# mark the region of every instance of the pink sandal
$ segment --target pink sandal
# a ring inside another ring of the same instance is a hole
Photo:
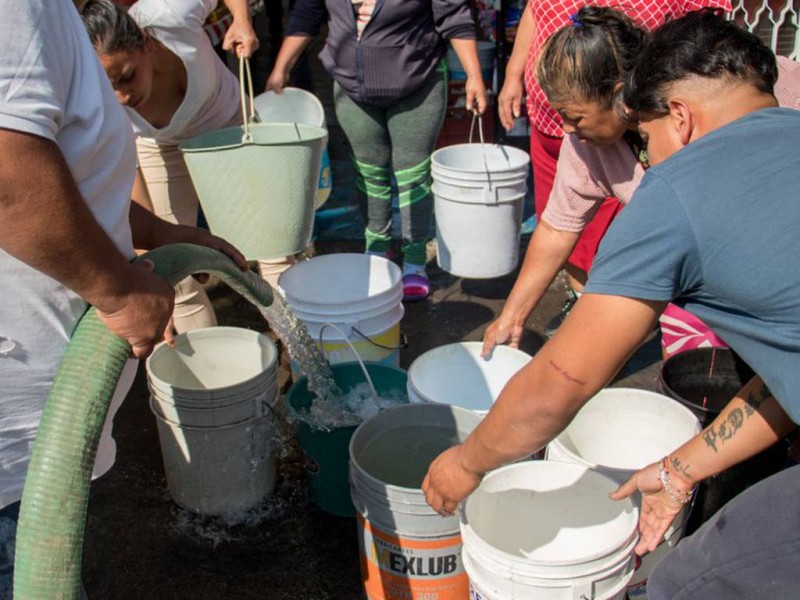
[[[430,295],[430,283],[428,277],[423,274],[410,274],[403,277],[403,301],[408,302],[412,302],[424,300]]]

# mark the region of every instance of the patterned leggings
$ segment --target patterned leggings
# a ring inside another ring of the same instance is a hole
[[[433,201],[431,191],[430,158],[444,119],[446,103],[446,75],[440,68],[420,89],[386,108],[360,103],[347,96],[339,85],[334,82],[334,99],[337,118],[352,148],[360,200],[367,206],[366,250],[376,252],[387,252],[391,243],[392,174],[395,178],[399,200],[404,262],[416,265],[425,265],[425,249],[433,213]]]

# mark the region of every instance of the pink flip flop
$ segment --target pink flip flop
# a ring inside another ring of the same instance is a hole
[[[428,278],[423,274],[410,274],[403,277],[403,301],[410,302],[425,300],[430,295],[430,283]]]

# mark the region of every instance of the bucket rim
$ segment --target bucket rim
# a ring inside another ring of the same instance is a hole
[[[578,471],[582,472],[581,478],[587,475],[592,478],[599,478],[610,484],[608,488],[612,491],[619,486],[608,476],[594,469],[574,463],[558,461],[542,460],[544,461],[523,461],[507,465],[491,471],[486,475],[481,483],[500,477],[510,471],[528,468],[537,469],[558,469]],[[460,505],[460,527],[466,544],[467,538],[491,555],[498,555],[513,564],[520,564],[529,563],[534,559],[514,555],[492,545],[483,539],[472,526],[469,520],[468,511],[469,503],[475,496],[470,494]],[[581,557],[581,563],[588,563],[598,561],[617,554],[622,546],[635,545],[639,537],[638,525],[639,521],[639,508],[629,497],[615,502],[620,502],[620,512],[630,510],[630,516],[628,526],[630,530],[627,536],[614,548],[599,549],[595,552]],[[574,560],[541,560],[537,558],[535,562],[542,565],[565,566],[576,564]]]
[[[293,122],[304,123],[325,128],[325,113],[323,104],[317,96],[309,91],[295,86],[287,86],[282,89],[281,95],[271,90],[262,92],[254,97],[254,105],[257,111],[260,97],[266,102],[268,96],[280,97],[286,94],[298,96],[312,102],[319,112],[321,117],[321,123],[311,123],[307,121],[290,121]],[[283,121],[260,121],[263,123],[278,122]]]
[[[390,407],[358,425],[351,438],[348,445],[348,454],[351,466],[357,473],[357,477],[362,479],[372,487],[379,486],[391,491],[397,491],[402,493],[415,492],[421,488],[401,486],[384,482],[369,473],[361,467],[355,457],[355,447],[360,429],[363,434],[364,427],[369,426],[377,417],[387,418],[385,414],[399,410],[439,410],[443,411],[448,410],[456,414],[461,413],[465,420],[473,419],[477,420],[470,432],[480,424],[482,417],[467,409],[453,405],[426,403],[406,403]]]
[[[258,386],[261,379],[271,379],[273,375],[277,378],[278,361],[279,357],[277,347],[273,341],[265,334],[251,329],[227,326],[216,326],[191,330],[177,335],[172,346],[163,341],[156,345],[153,351],[145,360],[145,368],[148,384],[152,381],[160,388],[167,386],[173,389],[177,387],[164,380],[157,372],[159,358],[170,353],[179,354],[184,347],[190,344],[195,337],[197,342],[226,336],[254,342],[267,354],[267,367],[254,375],[238,382],[214,388],[215,392],[226,395],[251,389]],[[179,389],[184,389],[191,392],[207,393],[209,388],[184,387]]]
[[[658,372],[658,382],[662,389],[674,400],[690,410],[702,415],[704,419],[713,417],[722,412],[729,399],[722,403],[721,407],[717,408],[703,405],[685,398],[669,385],[664,374],[668,367],[679,361],[687,361],[691,355],[699,356],[707,354],[712,351],[722,353],[731,358],[735,365],[742,365],[746,375],[755,376],[755,372],[739,354],[731,348],[717,347],[698,347],[679,352],[665,359]]]
[[[351,306],[367,304],[369,308],[391,304],[402,299],[402,270],[392,261],[382,257],[350,252],[341,253],[317,255],[307,260],[298,262],[281,273],[278,279],[278,285],[283,292],[285,299],[289,302],[308,304],[314,306],[330,306],[319,301],[319,294],[312,289],[300,292],[303,288],[297,284],[296,279],[306,280],[313,277],[315,270],[330,271],[330,266],[337,267],[336,262],[349,261],[368,273],[374,263],[386,269],[381,275],[387,275],[386,280],[381,282],[383,286],[372,295],[352,300],[346,300],[351,308],[344,312],[348,314],[358,312]],[[340,263],[339,268],[344,268]]]
[[[408,386],[413,388],[424,402],[437,404],[454,405],[449,402],[442,402],[432,399],[417,386],[420,370],[426,367],[430,360],[435,360],[437,355],[462,347],[470,357],[481,360],[480,353],[484,343],[477,341],[461,341],[441,345],[430,349],[417,356],[408,368]],[[516,371],[518,372],[530,363],[532,356],[519,348],[512,348],[506,345],[497,345],[493,351],[524,360]],[[474,409],[459,405],[453,406],[460,406],[478,414],[486,415],[491,407],[484,409]]]
[[[639,396],[644,396],[653,401],[668,401],[663,403],[664,406],[670,406],[670,410],[674,410],[683,414],[694,422],[694,435],[702,431],[702,424],[689,407],[685,406],[679,401],[664,394],[642,389],[627,387],[608,387],[600,390],[585,403],[581,411],[594,399],[599,397],[598,403],[604,401],[603,397],[611,397],[618,392],[635,394]],[[601,472],[606,472],[622,476],[626,479],[640,468],[626,468],[592,462],[570,450],[564,443],[564,437],[569,429],[569,425],[547,445],[552,444],[556,446],[578,464],[582,465]],[[573,421],[579,416],[576,414]],[[680,446],[682,442],[675,447]]]
[[[436,150],[431,154],[431,173],[444,169],[451,172],[460,173],[474,173],[474,169],[460,168],[448,166],[441,162],[441,157],[458,150],[463,150],[465,149],[482,151],[480,147],[485,146],[488,151],[499,150],[522,161],[519,165],[503,168],[493,169],[492,172],[501,173],[515,172],[524,168],[527,170],[530,166],[530,157],[527,152],[513,146],[491,143],[493,144],[482,144],[478,142],[468,143],[454,144],[443,147]]]
[[[271,143],[260,142],[256,140],[250,141],[243,141],[240,136],[244,134],[244,128],[240,125],[214,130],[200,134],[182,142],[178,146],[179,150],[184,153],[195,154],[212,152],[252,146],[273,146],[290,145],[296,143],[313,143],[324,139],[327,140],[328,132],[325,128],[305,123],[295,122],[267,122],[249,124],[250,133],[272,129],[286,129],[290,127],[308,129],[311,135],[300,140],[286,141]],[[221,144],[207,145],[207,140],[212,140],[217,137],[230,135],[232,139],[236,139],[236,134],[241,134],[236,142]]]

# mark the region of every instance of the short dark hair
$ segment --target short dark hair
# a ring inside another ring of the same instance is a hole
[[[635,62],[636,57],[646,44],[648,34],[623,12],[607,7],[585,6],[570,17],[570,23],[550,36],[541,49],[536,69],[536,79],[551,102],[561,102],[571,100],[597,101],[606,106],[610,106],[615,97],[614,87],[622,81]]]
[[[145,37],[142,30],[131,16],[122,8],[109,0],[88,0],[81,11],[81,17],[90,39],[97,52],[101,54],[108,54],[120,51],[132,51],[142,48],[145,43]]]
[[[635,66],[627,78],[623,93],[623,100],[627,106],[639,112],[661,114],[668,112],[666,89],[669,85],[692,76],[714,79],[728,79],[750,84],[765,93],[772,93],[778,73],[775,55],[758,37],[724,18],[722,10],[716,9],[704,9],[689,13],[683,17],[667,23],[654,32],[650,42],[639,56]]]

